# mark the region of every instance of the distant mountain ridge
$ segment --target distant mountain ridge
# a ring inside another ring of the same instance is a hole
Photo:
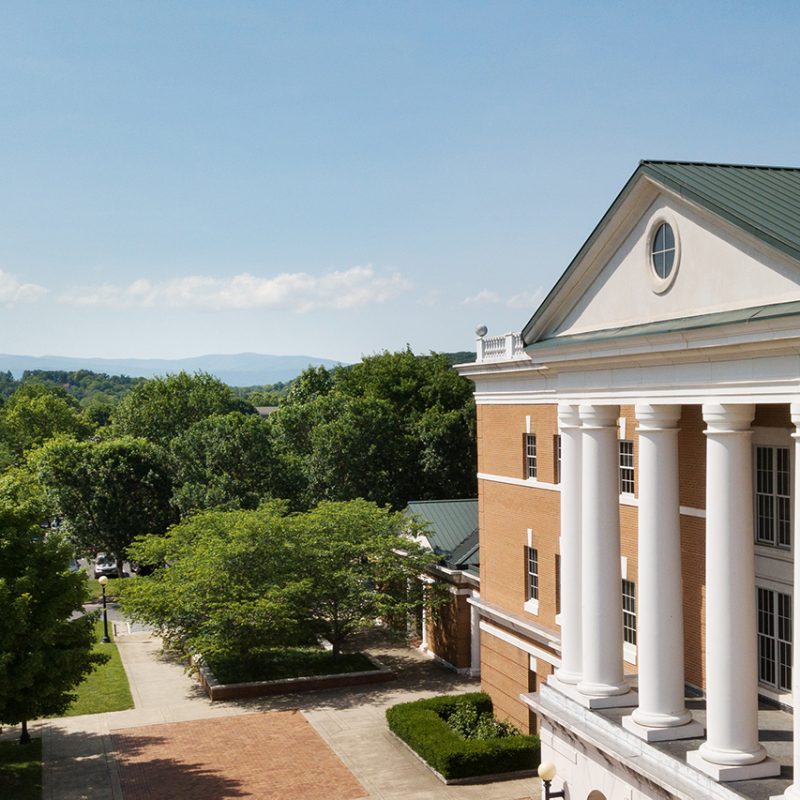
[[[106,374],[148,378],[183,371],[191,373],[202,371],[208,372],[231,386],[258,386],[288,381],[300,374],[306,367],[324,365],[327,369],[344,363],[328,359],[303,355],[286,356],[251,353],[235,354],[212,354],[180,359],[129,359],[53,356],[31,356],[0,354],[0,371],[10,371],[18,380],[25,370],[54,370],[75,371],[83,369]]]

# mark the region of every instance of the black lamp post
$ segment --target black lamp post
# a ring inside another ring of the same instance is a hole
[[[111,642],[108,631],[107,605],[106,590],[106,585],[109,579],[104,575],[97,579],[101,586],[102,590],[103,615],[104,631],[104,635],[102,641],[104,643],[109,643]]]
[[[565,798],[565,790],[553,791],[551,788],[552,781],[556,775],[556,766],[551,762],[542,762],[538,768],[538,774],[543,782],[545,791],[545,800],[551,800],[554,798]]]

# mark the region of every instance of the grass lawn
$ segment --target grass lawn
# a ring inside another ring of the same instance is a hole
[[[93,671],[77,689],[77,698],[63,716],[72,716],[122,710],[133,708],[133,702],[125,672],[116,645],[102,643],[103,629],[102,618],[95,623],[96,642],[94,647],[96,652],[106,653],[110,656],[110,660]],[[109,635],[113,638],[113,627],[109,622]]]
[[[334,658],[331,652],[312,647],[289,647],[285,648],[267,648],[251,655],[245,662],[236,657],[226,657],[216,656],[205,660],[215,676],[221,683],[235,683],[344,673],[374,670],[375,666],[367,657],[360,653],[344,653]]]
[[[26,745],[20,745],[15,741],[6,741],[0,742],[0,796],[5,800],[41,800],[42,790],[41,749],[41,739],[36,738]]]
[[[89,602],[102,602],[102,588],[98,581],[89,575],[87,579]],[[122,581],[130,580],[130,578],[109,578],[106,587],[106,591],[107,601],[116,598],[117,592],[117,588]]]

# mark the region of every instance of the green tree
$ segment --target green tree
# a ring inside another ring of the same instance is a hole
[[[22,723],[21,743],[28,741],[27,721],[38,717],[63,713],[75,697],[73,690],[95,666],[107,660],[107,656],[93,654],[93,620],[91,616],[73,617],[74,612],[81,609],[85,594],[85,576],[80,573],[71,573],[68,568],[72,555],[71,549],[58,532],[45,532],[38,524],[48,513],[45,497],[31,473],[13,468],[0,477],[0,721],[9,724]]]
[[[353,633],[374,625],[375,618],[403,615],[415,604],[406,591],[408,580],[416,581],[420,573],[436,562],[438,556],[422,548],[411,535],[417,531],[407,517],[363,500],[321,504],[313,511],[286,515],[286,504],[271,502],[254,511],[204,512],[175,525],[164,537],[144,536],[130,550],[139,562],[161,565],[152,576],[126,584],[121,593],[126,615],[153,625],[199,652],[235,656],[244,661],[259,648],[309,642],[317,633],[331,640],[336,654]]]
[[[77,402],[62,389],[35,383],[23,383],[3,407],[0,416],[4,438],[11,449],[19,456],[59,434],[67,434],[79,439],[87,437],[92,432],[92,426],[81,415]]]
[[[310,640],[303,623],[301,598],[306,596],[311,589],[296,572],[302,558],[298,545],[288,533],[284,504],[270,503],[255,511],[203,512],[176,525],[163,537],[148,536],[140,539],[131,547],[131,553],[139,562],[162,566],[147,578],[130,582],[122,589],[122,603],[127,616],[154,626],[166,636],[208,656],[214,653],[236,656],[245,662],[251,652],[267,644],[276,646]]]
[[[172,441],[171,450],[175,481],[174,502],[183,515],[206,509],[254,509],[266,498],[288,496],[293,489],[288,482],[288,465],[274,442],[268,422],[256,415],[248,416],[237,413],[215,415],[199,421]]]
[[[112,430],[117,435],[126,435],[145,438],[165,446],[177,435],[187,430],[195,423],[209,416],[237,411],[255,413],[254,409],[250,404],[236,398],[230,388],[220,380],[202,371],[190,376],[186,371],[175,374],[148,380],[136,385],[120,402],[113,413]]]
[[[51,494],[56,506],[65,519],[72,537],[79,548],[104,550],[116,555],[119,573],[122,576],[122,560],[128,546],[136,536],[148,533],[162,534],[175,519],[175,512],[171,504],[172,484],[165,454],[159,447],[143,439],[127,437],[112,440],[79,442],[68,438],[53,439],[32,455],[31,461],[42,483]]]
[[[422,573],[436,563],[438,557],[418,544],[414,536],[418,531],[414,522],[401,512],[392,512],[373,503],[360,499],[347,502],[324,502],[308,513],[294,515],[290,520],[293,538],[302,554],[302,573],[312,590],[305,596],[306,614],[314,630],[331,642],[334,654],[338,654],[345,642],[357,632],[372,627],[378,617],[389,618],[408,615],[416,604],[406,591],[408,581],[416,581]]]

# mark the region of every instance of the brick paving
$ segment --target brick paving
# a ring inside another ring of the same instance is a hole
[[[207,720],[172,723],[116,730],[111,735],[124,800],[153,800],[183,798],[195,800],[219,800],[223,798],[258,798],[264,800],[299,798],[310,800],[353,800],[367,796],[366,791],[299,711],[276,711]]]

